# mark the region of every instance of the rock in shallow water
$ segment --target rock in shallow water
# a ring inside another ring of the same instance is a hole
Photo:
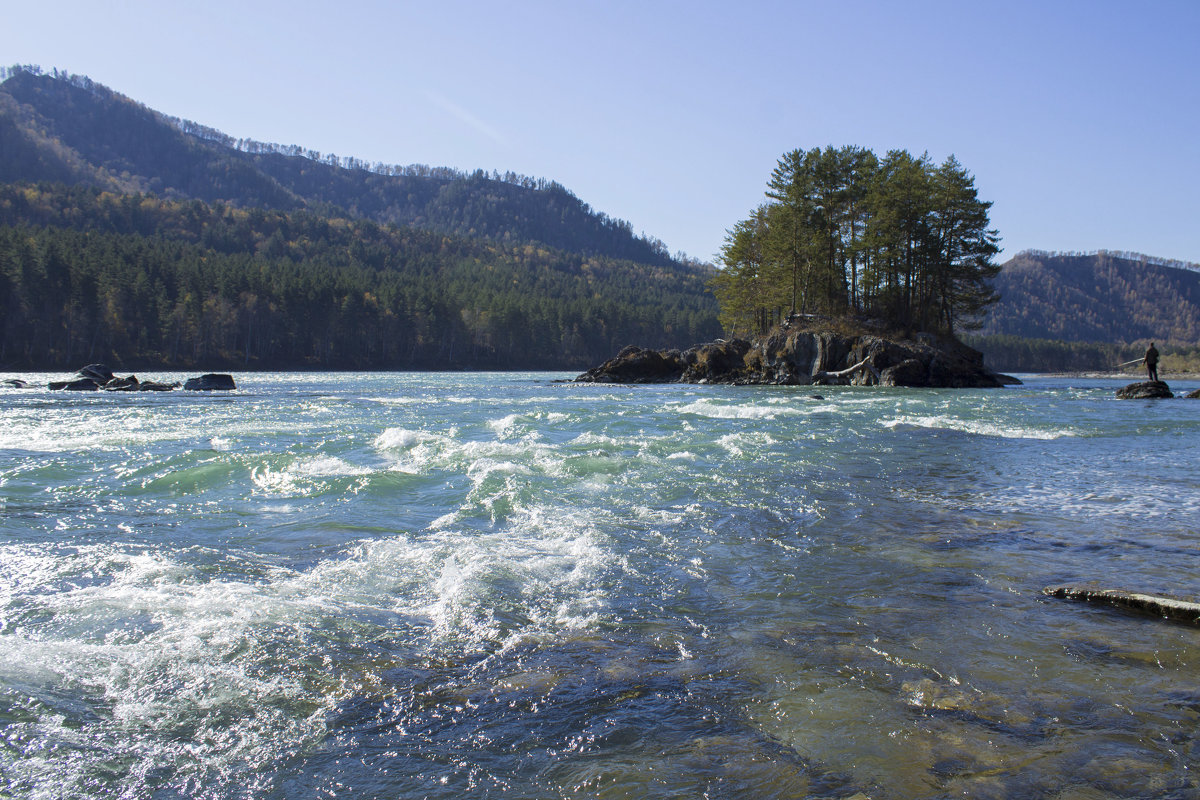
[[[237,389],[235,383],[231,375],[210,373],[196,378],[191,378],[186,381],[183,388],[187,390],[200,391],[224,391]]]
[[[1146,381],[1127,385],[1116,392],[1117,399],[1151,399],[1170,398],[1174,396],[1168,385],[1161,381]]]
[[[831,331],[781,328],[759,340],[719,340],[682,351],[658,351],[632,346],[624,348],[617,356],[575,378],[580,382],[615,383],[712,383],[758,385],[873,385],[978,388],[997,387],[1017,381],[987,370],[980,353],[951,338],[920,334],[912,338],[893,338],[871,334],[848,335]]]

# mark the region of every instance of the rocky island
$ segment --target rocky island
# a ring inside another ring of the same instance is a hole
[[[836,385],[980,388],[1000,387],[1020,381],[991,371],[984,366],[982,354],[951,337],[927,333],[909,335],[863,330],[853,332],[836,330],[831,327],[805,327],[785,325],[760,338],[719,340],[684,350],[655,350],[632,346],[622,349],[615,357],[575,378],[577,382],[608,383],[707,383],[749,385]]]
[[[907,387],[998,387],[1016,381],[986,369],[982,354],[956,340],[953,331],[974,324],[998,298],[990,283],[998,272],[999,234],[988,227],[989,202],[979,200],[971,174],[952,156],[941,164],[896,149],[881,157],[861,147],[829,147],[785,152],[772,172],[764,201],[728,231],[709,285],[720,307],[719,319],[724,330],[747,337],[719,340],[680,351],[627,347],[610,360],[578,376],[580,382],[902,386]]]

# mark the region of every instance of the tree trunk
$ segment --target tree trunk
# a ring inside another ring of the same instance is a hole
[[[880,373],[874,366],[870,364],[870,359],[867,358],[848,368],[838,371],[822,371],[817,373],[812,376],[812,383],[817,384],[833,381],[837,381],[852,375],[856,372],[864,369],[870,372],[875,378],[877,382],[880,380]]]

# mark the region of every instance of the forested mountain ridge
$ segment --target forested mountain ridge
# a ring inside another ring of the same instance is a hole
[[[633,341],[676,348],[715,337],[720,330],[704,273],[554,250],[533,244],[509,244],[298,211],[286,212],[109,192],[84,186],[0,184],[0,368],[73,369],[81,362],[104,360],[115,368],[572,369],[594,363]]]
[[[1200,344],[1200,266],[1157,259],[1138,254],[1103,251],[1089,254],[1052,253],[1026,250],[1005,263],[992,283],[1001,298],[992,306],[978,333],[987,336],[1008,336],[1074,342],[1124,343],[1147,340],[1180,345]]]
[[[369,165],[303,150],[232,139],[207,127],[167,117],[82,77],[18,67],[0,71],[0,366],[1,368],[73,369],[82,361],[102,360],[117,368],[576,369],[634,342],[682,348],[719,335],[715,300],[706,288],[712,267],[669,255],[661,242],[634,236],[628,224],[597,213],[558,184],[511,175],[464,174],[440,168]]]
[[[166,116],[84,77],[15,66],[0,75],[0,182],[42,182],[79,183],[121,193],[151,193],[169,199],[193,199],[285,211],[305,209],[329,215],[408,226],[511,243],[532,242],[567,251],[656,265],[695,269],[696,265],[681,257],[671,258],[663,242],[634,234],[630,224],[595,211],[559,184],[510,174],[462,173],[443,168],[389,166],[317,153],[303,148],[238,140],[203,125]]]

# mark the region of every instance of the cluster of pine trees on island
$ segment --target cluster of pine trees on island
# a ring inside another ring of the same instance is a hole
[[[992,260],[998,252],[998,235],[989,228],[989,202],[979,200],[972,175],[952,156],[939,165],[898,149],[881,158],[866,148],[833,146],[785,153],[771,176],[765,202],[729,231],[719,258],[725,267],[710,282],[720,304],[720,319],[726,330],[739,335],[760,334],[794,313],[871,320],[889,328],[949,332],[970,327],[996,297],[990,283],[1000,269]]]

